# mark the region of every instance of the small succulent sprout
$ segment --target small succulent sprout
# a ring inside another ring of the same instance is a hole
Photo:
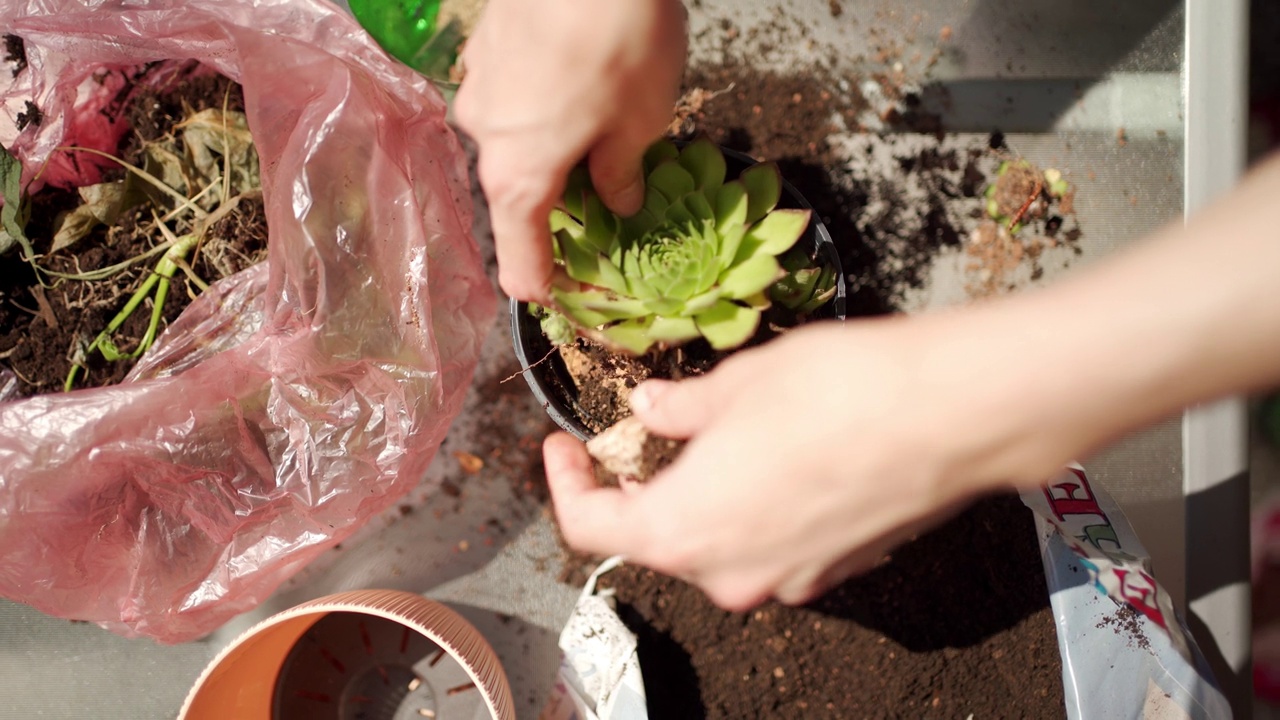
[[[1070,184],[1063,176],[1061,171],[1055,168],[1051,168],[1044,171],[1045,186],[1049,195],[1055,198],[1063,198],[1070,190]]]
[[[555,257],[563,269],[551,290],[553,305],[581,334],[616,350],[639,355],[654,347],[673,347],[702,336],[716,349],[733,349],[746,341],[756,332],[762,310],[770,305],[768,289],[787,275],[777,257],[795,245],[810,223],[810,210],[776,208],[783,184],[776,164],[757,164],[728,180],[726,160],[717,145],[703,138],[680,149],[666,140],[653,145],[645,155],[646,194],[642,210],[623,219],[609,211],[591,186],[585,170],[575,170],[569,178],[562,208],[553,211],[550,218]]]
[[[826,303],[836,294],[836,272],[833,267],[813,261],[805,254],[797,252],[793,249],[780,259],[786,275],[769,289],[769,298],[799,315],[809,315]]]
[[[1002,162],[997,171],[995,181],[987,187],[984,194],[985,208],[987,215],[1016,235],[1023,226],[1025,217],[1042,215],[1048,203],[1041,195],[1046,195],[1050,198],[1060,200],[1067,196],[1072,188],[1058,169],[1041,170],[1025,159]]]
[[[530,313],[539,320],[540,329],[553,345],[563,345],[573,341],[576,334],[571,324],[563,315],[551,309],[530,302],[529,309]]]

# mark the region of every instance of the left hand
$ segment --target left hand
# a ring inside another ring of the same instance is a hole
[[[644,201],[643,154],[670,121],[685,61],[686,35],[684,7],[679,0],[540,0],[490,0],[462,55],[466,73],[455,100],[456,119],[479,145],[479,178],[487,196],[499,263],[499,284],[511,298],[546,303],[553,271],[548,213],[561,197],[569,170],[585,156],[595,189],[609,208],[624,217],[638,212]]]

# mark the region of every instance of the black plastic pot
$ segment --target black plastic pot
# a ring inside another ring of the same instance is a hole
[[[538,320],[529,314],[527,304],[513,299],[510,303],[511,331],[515,352],[523,370],[523,375],[533,393],[553,421],[562,429],[585,441],[594,435],[578,418],[575,406],[577,400],[572,395],[573,382],[559,354],[551,352],[552,346],[541,330]],[[815,213],[805,234],[796,245],[811,252],[815,251],[836,270],[837,285],[835,297],[815,313],[815,318],[845,320],[846,283],[837,251],[827,229]],[[813,209],[803,196],[784,177],[782,197],[777,205],[781,208]],[[756,163],[754,158],[722,147],[728,166],[728,173],[731,178]]]

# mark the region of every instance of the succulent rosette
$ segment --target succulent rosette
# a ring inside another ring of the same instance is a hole
[[[808,300],[815,298],[814,286],[780,295],[768,291],[781,280],[794,278],[778,259],[805,233],[810,221],[810,210],[777,208],[783,186],[775,163],[757,163],[728,181],[725,156],[715,144],[703,138],[680,148],[665,140],[652,146],[645,156],[646,195],[643,209],[626,219],[609,211],[591,186],[585,169],[574,170],[569,179],[562,209],[553,210],[550,219],[557,261],[562,269],[550,292],[555,312],[543,314],[543,329],[554,343],[564,343],[578,333],[615,350],[640,355],[655,346],[672,347],[703,336],[717,350],[740,346],[754,334],[772,298],[792,300],[798,291]]]

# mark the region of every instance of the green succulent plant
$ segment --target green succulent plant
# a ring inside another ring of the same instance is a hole
[[[836,294],[837,286],[836,269],[831,266],[815,262],[806,255],[795,248],[779,258],[786,275],[768,289],[770,298],[798,315],[808,315],[824,305]]]
[[[607,209],[581,168],[570,175],[562,209],[553,210],[550,219],[557,261],[563,268],[551,290],[552,305],[578,333],[617,351],[641,354],[655,346],[670,347],[704,336],[716,350],[738,347],[753,335],[770,300],[769,288],[789,275],[777,259],[797,242],[810,223],[810,210],[775,208],[781,196],[782,179],[774,163],[755,164],[730,181],[724,156],[715,144],[702,138],[680,149],[666,140],[653,145],[645,156],[646,192],[643,210],[623,219]],[[567,328],[552,316],[542,314],[543,327],[563,339]]]

